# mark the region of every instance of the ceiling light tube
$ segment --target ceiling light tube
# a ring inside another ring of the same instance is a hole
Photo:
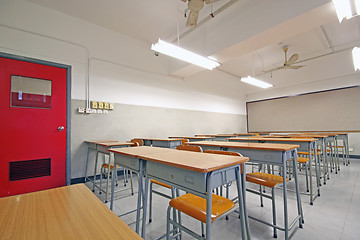
[[[344,18],[346,18],[348,19],[352,17],[352,11],[351,7],[350,0],[332,0],[334,6],[336,11],[339,22],[341,23]]]
[[[264,88],[268,88],[273,87],[273,85],[262,81],[249,76],[245,78],[243,78],[245,77],[241,78],[241,81],[258,87]]]
[[[358,16],[359,14],[360,16],[360,0],[355,0],[355,8]]]
[[[210,70],[220,65],[218,62],[209,59],[187,50],[166,42],[160,39],[159,39],[157,43],[156,44],[152,44],[151,49],[157,52],[159,52],[167,55],[193,64]]]
[[[352,51],[353,62],[355,71],[360,70],[360,48],[358,47],[354,47]]]

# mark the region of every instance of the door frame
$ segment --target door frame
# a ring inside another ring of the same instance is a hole
[[[0,52],[0,57],[10,59],[39,64],[49,66],[66,69],[66,85],[67,83],[66,90],[66,115],[67,113],[66,120],[66,185],[70,185],[71,177],[71,66],[69,65],[62,64],[34,58],[26,57],[12,54]]]

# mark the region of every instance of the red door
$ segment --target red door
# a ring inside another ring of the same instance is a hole
[[[66,181],[66,75],[66,69],[5,58],[0,58],[0,148],[0,197],[8,196],[57,187],[65,185]]]

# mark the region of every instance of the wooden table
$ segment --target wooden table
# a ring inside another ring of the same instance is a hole
[[[118,148],[134,146],[136,144],[131,142],[126,142],[99,140],[101,141],[85,141],[88,145],[87,159],[86,160],[85,173],[84,182],[90,181],[93,182],[93,186],[92,190],[93,192],[95,191],[95,187],[99,189],[100,191],[105,193],[105,202],[107,202],[108,196],[109,177],[108,179],[107,177],[106,189],[105,191],[99,186],[96,183],[97,172],[99,155],[100,153],[104,154],[104,162],[105,160],[105,155],[108,155],[109,157],[108,172],[110,172],[110,164],[112,164],[110,152],[107,150],[114,148]],[[90,153],[92,150],[97,152],[96,153],[95,163],[94,170],[93,179],[90,179],[87,174],[88,170],[89,158]]]
[[[148,187],[149,178],[155,179],[179,189],[189,192],[207,199],[207,214],[206,235],[208,240],[211,240],[211,229],[212,189],[223,185],[236,179],[238,188],[239,208],[241,219],[242,239],[245,239],[248,232],[248,224],[246,212],[243,199],[244,183],[245,175],[240,176],[240,165],[243,165],[249,158],[245,157],[211,154],[177,150],[166,148],[162,148],[142,146],[124,149],[111,149],[114,154],[116,164],[125,166],[139,164],[143,166],[143,175],[145,175],[145,186],[139,185],[139,189],[137,211],[139,214],[141,206],[141,200],[143,203],[142,237],[145,235]],[[140,220],[137,216],[137,225]]]
[[[9,239],[16,239],[39,240],[47,239],[51,240],[58,239],[82,239],[86,240],[111,239],[121,239],[125,240],[142,239],[126,224],[112,212],[83,184],[77,184],[58,188],[8,197],[0,198],[0,239],[4,240]]]
[[[285,177],[283,179],[283,192],[284,214],[284,228],[277,226],[274,227],[285,232],[285,239],[289,239],[289,231],[295,224],[298,219],[299,223],[299,227],[302,228],[303,216],[298,180],[297,169],[297,149],[299,145],[282,144],[260,143],[231,142],[211,141],[199,141],[197,142],[189,142],[185,144],[201,146],[205,150],[209,149],[212,150],[220,150],[238,152],[244,156],[249,157],[250,161],[261,163],[274,164],[282,166],[283,171],[281,176],[286,176],[286,162],[291,159],[293,159],[294,178],[296,193],[297,209],[298,213],[293,222],[289,224],[287,202],[287,184]],[[273,227],[272,223],[268,223],[250,216],[248,217]]]
[[[244,142],[267,143],[274,143],[291,144],[295,144],[299,145],[298,151],[305,151],[309,153],[309,164],[310,168],[309,175],[310,189],[309,193],[303,192],[300,194],[309,195],[310,199],[310,205],[313,205],[313,201],[315,200],[317,196],[320,196],[320,185],[321,187],[320,181],[319,162],[317,158],[317,148],[316,143],[319,139],[309,137],[303,138],[273,138],[265,137],[267,138],[261,137],[238,137],[234,138],[230,138],[226,140],[236,142]],[[314,159],[315,166],[316,182],[316,187],[317,195],[313,193],[312,175],[311,166]]]

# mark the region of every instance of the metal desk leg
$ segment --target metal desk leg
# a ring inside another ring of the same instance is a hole
[[[97,167],[98,157],[100,152],[98,151],[97,150],[95,162],[94,174],[93,179],[94,177],[93,182],[93,187],[92,191],[94,192],[95,190],[95,184],[97,171]]]
[[[114,153],[110,152],[109,155],[109,156],[108,173],[106,185],[105,199],[105,203],[107,203],[109,190],[109,180],[110,174],[111,170],[110,172],[110,168],[112,161],[114,164]],[[116,178],[117,172],[116,172],[112,174],[112,178]],[[102,189],[99,190],[102,191]],[[112,160],[113,158],[113,162]],[[104,158],[105,160],[105,157]],[[125,178],[125,175],[124,176]]]
[[[110,209],[112,212],[113,210],[114,194],[115,183],[115,179],[113,176],[112,181],[111,192],[111,196]],[[116,172],[116,164],[114,164],[113,173],[114,175]]]
[[[311,143],[308,143],[309,155],[309,174],[310,190],[310,195],[309,193],[310,199],[310,205],[313,205],[313,191],[312,174],[312,154],[311,149],[312,151]]]
[[[300,193],[298,179],[298,171],[296,161],[297,163],[297,151],[295,150],[293,154],[295,159],[293,162],[294,174],[294,178],[296,193],[297,202],[298,212],[299,217],[300,215],[299,222],[299,227],[302,228],[302,224],[304,223],[303,213],[302,209]]]
[[[318,192],[318,196],[320,196],[320,188],[321,184],[320,179],[320,172],[319,170],[320,164],[318,160],[316,149],[317,148],[316,146],[316,142],[314,142],[313,145],[314,154],[315,168],[316,180]]]
[[[246,239],[246,234],[247,232],[248,238],[249,236],[249,232],[247,228],[245,228],[245,223],[248,224],[248,222],[246,218],[246,214],[244,210],[245,210],[244,206],[244,202],[243,187],[243,179],[240,175],[240,168],[235,168],[236,173],[236,177],[238,196],[239,207],[240,219],[241,229],[242,239]],[[245,232],[246,230],[246,233]]]
[[[145,189],[143,199],[143,213],[142,228],[142,232],[141,237],[145,239],[146,227],[146,220],[147,208],[148,204],[147,203],[148,195],[149,179],[145,173]]]
[[[143,161],[141,160],[139,168],[139,172],[138,187],[138,197],[137,204],[136,221],[136,233],[139,234],[140,215],[141,204],[141,200],[143,189],[143,173],[144,175],[143,168]]]
[[[243,173],[241,175],[242,181],[243,195],[244,209],[245,219],[245,223],[247,235],[247,239],[249,240],[251,239],[249,223],[248,218],[247,208],[246,203],[246,171],[246,167],[245,163],[242,163]]]
[[[207,240],[211,240],[211,221],[212,203],[212,191],[210,188],[211,176],[211,172],[209,177],[208,175],[207,186],[208,186],[207,190],[207,194],[206,201],[207,199],[206,218],[206,238]],[[239,201],[240,203],[240,198]]]
[[[85,169],[84,180],[85,184],[87,181],[87,177],[88,165],[90,152],[91,148],[88,147],[87,156]]]
[[[284,224],[285,240],[288,240],[289,231],[289,227],[287,207],[287,189],[286,172],[286,160],[284,160],[283,163],[283,192],[284,210]],[[294,157],[293,161],[297,163],[297,159],[294,155]]]
[[[340,171],[340,162],[338,148],[338,137],[335,136],[335,152],[336,166],[336,170],[339,171]]]
[[[346,155],[347,163],[346,165],[350,164],[349,151],[349,146],[348,135],[345,135],[347,136],[343,139],[346,140],[343,142],[345,142],[344,146],[346,150],[344,151],[346,151]]]

